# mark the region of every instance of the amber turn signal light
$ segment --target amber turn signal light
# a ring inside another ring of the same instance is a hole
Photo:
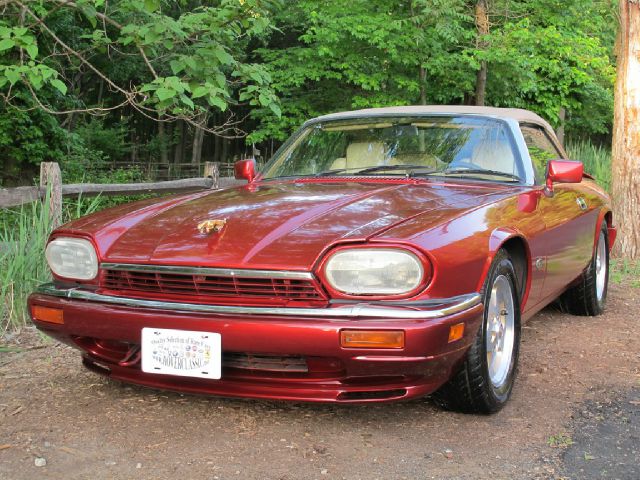
[[[31,308],[31,312],[33,319],[44,322],[52,323],[57,324],[64,324],[63,311],[62,309],[51,308],[37,305],[33,305]]]
[[[405,340],[404,331],[372,330],[341,330],[340,337],[341,346],[345,348],[386,348],[397,349],[404,348]]]
[[[463,337],[465,324],[463,323],[457,323],[459,324],[452,325],[450,328],[448,342],[450,343],[458,340],[462,338]]]

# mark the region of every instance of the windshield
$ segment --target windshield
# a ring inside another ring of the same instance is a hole
[[[308,126],[279,150],[263,169],[263,178],[310,176],[346,176],[365,175],[440,176],[473,177],[487,180],[517,182],[524,176],[503,121],[486,118],[463,116],[435,116],[430,117],[396,118],[366,118],[344,121],[334,121]]]

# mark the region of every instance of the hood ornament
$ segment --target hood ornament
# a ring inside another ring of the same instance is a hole
[[[210,219],[198,223],[197,227],[198,231],[202,234],[208,234],[212,232],[216,233],[222,231],[225,226],[227,222],[227,219]]]

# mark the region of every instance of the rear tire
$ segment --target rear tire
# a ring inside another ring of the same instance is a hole
[[[464,363],[456,374],[434,394],[434,399],[442,408],[469,413],[480,413],[489,414],[499,411],[507,402],[511,394],[517,370],[520,338],[520,308],[516,285],[518,284],[513,263],[505,250],[501,249],[497,252],[488,274],[483,294],[484,311],[482,325],[477,334],[474,342],[467,353]]]
[[[561,296],[560,301],[562,309],[574,315],[589,316],[596,316],[602,314],[605,308],[607,295],[609,274],[609,245],[607,223],[603,222],[598,236],[598,240],[590,264],[582,274],[577,284],[570,288]]]

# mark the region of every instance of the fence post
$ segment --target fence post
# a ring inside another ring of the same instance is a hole
[[[58,163],[52,162],[42,162],[40,166],[40,187],[44,189],[45,193],[48,189],[50,191],[49,206],[49,214],[51,221],[52,228],[56,228],[61,225],[62,215],[62,185],[61,172]]]
[[[205,162],[204,167],[204,178],[212,178],[213,182],[211,188],[212,189],[219,189],[219,166],[217,162]]]

